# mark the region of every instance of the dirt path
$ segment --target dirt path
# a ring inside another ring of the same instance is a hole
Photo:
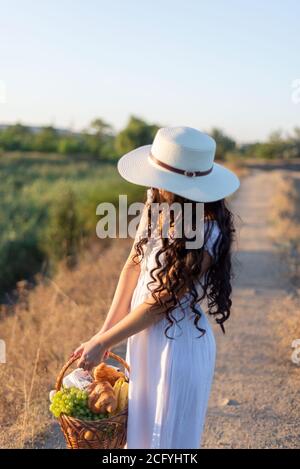
[[[277,253],[268,236],[268,226],[267,222],[270,197],[274,188],[271,173],[266,171],[254,170],[245,178],[233,205],[234,212],[241,217],[242,221],[238,223],[238,252],[235,262],[236,279],[234,283],[234,305],[231,319],[227,322],[226,336],[222,336],[215,327],[218,345],[218,353],[216,371],[203,442],[204,448],[294,448],[300,445],[299,400],[299,382],[295,383],[295,372],[299,378],[300,371],[277,352],[276,345],[277,339],[273,329],[274,325],[268,318],[275,303],[277,307],[287,293],[288,286],[284,280],[283,269]],[[40,447],[57,448],[63,447],[63,441],[56,425]],[[282,316],[284,328],[284,310]]]
[[[218,354],[215,378],[206,424],[203,446],[209,448],[292,448],[300,447],[299,396],[299,380],[294,379],[300,372],[293,364],[281,356],[276,347],[277,339],[273,329],[274,325],[269,319],[272,309],[278,306],[287,292],[288,288],[278,254],[268,236],[268,215],[269,203],[274,187],[271,173],[255,170],[244,181],[233,206],[234,212],[242,218],[239,228],[236,279],[234,283],[234,305],[231,318],[228,322],[226,336],[218,335]],[[284,328],[284,311],[282,311],[282,320]]]

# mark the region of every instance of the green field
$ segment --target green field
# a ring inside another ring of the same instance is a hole
[[[85,241],[95,236],[95,229],[98,218],[95,213],[96,207],[102,200],[117,203],[119,194],[128,194],[128,201],[140,200],[144,191],[142,187],[129,184],[119,176],[115,163],[102,163],[93,158],[76,157],[53,154],[22,153],[4,154],[0,156],[0,290],[2,294],[14,286],[17,281],[33,275],[42,269],[48,271],[54,267],[57,260],[65,257],[73,261]]]

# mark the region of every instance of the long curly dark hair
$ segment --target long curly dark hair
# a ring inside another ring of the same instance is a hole
[[[187,249],[184,242],[192,240],[187,239],[183,233],[182,237],[170,239],[162,236],[160,231],[162,246],[155,254],[155,266],[150,273],[152,280],[146,285],[153,297],[164,309],[169,323],[165,331],[166,336],[170,338],[167,333],[174,323],[183,320],[184,316],[178,320],[171,314],[174,308],[181,305],[179,293],[184,292],[191,295],[190,307],[195,315],[194,324],[200,332],[199,338],[207,332],[198,325],[201,315],[201,308],[196,308],[196,304],[207,298],[208,313],[214,317],[224,333],[225,331],[223,323],[229,318],[232,302],[230,297],[232,292],[231,281],[232,276],[231,249],[235,231],[232,214],[227,205],[224,199],[218,201],[204,204],[204,219],[209,222],[205,224],[203,247],[196,249]],[[134,262],[138,263],[142,261],[144,254],[143,246],[149,241],[151,220],[151,202],[172,204],[176,202],[181,205],[182,213],[184,215],[183,204],[188,203],[192,204],[192,225],[195,230],[196,214],[196,202],[167,191],[161,191],[152,187],[152,202],[145,201],[148,208],[148,237],[144,237],[135,244],[135,253],[133,257]],[[205,244],[211,233],[213,225],[210,221],[216,222],[220,231],[219,235],[213,246],[213,254],[210,265],[204,274],[202,270]],[[170,215],[171,227],[174,220],[174,214],[170,209]],[[195,282],[201,283],[200,295],[196,288]],[[167,298],[161,299],[161,295],[163,291],[168,293]],[[151,284],[156,284],[156,288],[151,288]],[[163,265],[160,259],[163,252]]]

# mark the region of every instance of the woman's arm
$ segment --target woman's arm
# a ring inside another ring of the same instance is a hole
[[[73,355],[80,357],[78,366],[87,369],[91,369],[102,360],[106,350],[118,344],[129,337],[143,330],[161,320],[165,317],[165,304],[173,297],[165,290],[160,293],[162,304],[157,303],[150,293],[146,300],[131,311],[130,314],[124,315],[122,319],[108,330],[104,332],[101,330],[89,341],[84,344],[75,351]],[[203,273],[206,271],[210,263],[210,256],[205,252],[203,262]],[[184,286],[178,294],[178,300],[187,292]]]
[[[98,334],[105,332],[121,320],[121,319],[129,313],[132,296],[140,273],[140,264],[136,264],[131,260],[135,252],[134,241],[129,255],[122,269],[114,295],[112,302],[105,320]]]
[[[159,321],[165,316],[165,303],[172,299],[172,295],[163,290],[160,295],[160,297],[162,304],[157,303],[151,294],[149,294],[146,300],[135,308],[118,323],[104,333],[100,331],[94,336],[96,341],[101,341],[108,349],[118,344],[129,337],[137,333]],[[209,254],[205,252],[203,257],[202,266],[202,272],[204,273],[209,268],[211,261]],[[186,292],[185,286],[183,286],[177,295],[179,300],[183,297]]]
[[[133,310],[114,326],[104,333],[99,332],[95,336],[98,341],[100,338],[107,348],[113,347],[129,337],[139,332],[157,322],[163,318],[164,307],[158,304],[151,295],[145,300],[145,301],[133,309]]]
[[[81,343],[81,345],[74,350],[70,357],[74,357],[75,355],[80,356],[89,343],[95,342],[95,341],[99,335],[106,332],[126,316],[130,309],[131,301],[134,290],[135,289],[140,272],[140,263],[136,264],[132,259],[135,252],[134,241],[129,255],[122,269],[114,295],[113,300],[101,329],[88,341]]]
[[[81,358],[80,359],[77,366],[89,370],[91,369],[96,365],[100,363],[104,355],[106,350],[118,344],[129,337],[147,328],[153,324],[161,320],[165,315],[163,313],[165,309],[163,305],[159,305],[150,294],[149,296],[143,303],[138,306],[111,328],[105,332],[100,331],[88,342],[84,344],[83,348],[73,353]],[[170,296],[164,293],[161,298],[164,303]]]
[[[134,246],[143,234],[148,222],[147,207],[148,206],[144,205],[139,224],[131,250],[122,270],[119,279],[112,303],[109,310],[100,332],[104,333],[120,321],[123,317],[127,315],[129,311],[134,290],[136,286],[140,272],[140,263],[136,264],[132,259],[136,251]]]

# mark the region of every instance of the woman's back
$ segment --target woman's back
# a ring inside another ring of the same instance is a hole
[[[183,297],[181,301],[183,306],[174,308],[171,314],[174,321],[166,336],[165,330],[169,323],[166,317],[151,326],[128,339],[126,359],[132,369],[129,391],[129,411],[127,437],[127,448],[199,448],[215,365],[216,346],[213,331],[206,316],[198,304],[196,308],[201,315],[198,326],[207,332],[199,338],[199,331],[194,324],[194,313],[189,305],[188,297]],[[141,273],[130,304],[132,310],[150,294],[146,284],[151,280],[150,272],[156,264],[155,256],[161,247],[161,239],[154,235],[147,244],[141,264]],[[214,226],[205,248],[212,255],[213,245],[218,237],[219,231],[218,227]]]

